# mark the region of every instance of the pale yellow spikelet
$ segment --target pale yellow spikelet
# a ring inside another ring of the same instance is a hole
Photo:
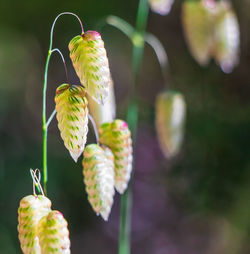
[[[208,1],[185,1],[182,5],[182,21],[184,32],[185,37],[190,51],[192,55],[199,64],[203,66],[207,65],[210,61],[214,43],[214,37],[213,35],[216,9],[216,5],[212,6],[205,3],[210,1]]]
[[[103,41],[99,32],[93,31],[88,31],[82,35],[78,35],[71,40],[69,44],[70,57],[72,61],[75,70],[81,82],[85,87],[87,92],[96,102],[100,104],[104,104],[108,96],[109,87],[112,83],[108,60]]]
[[[68,84],[63,84],[57,88],[55,97],[56,109],[57,114],[56,115],[58,122],[58,127],[66,148],[69,150],[70,154],[75,161],[76,162],[78,158],[82,153],[84,149],[87,137],[88,127],[88,102],[85,96],[86,95],[85,90],[82,86],[72,86]]]
[[[172,5],[174,2],[174,0],[150,0],[149,3],[150,3],[150,7],[152,11],[161,15],[166,15],[170,12]]]
[[[99,216],[100,213],[104,220],[108,220],[111,209],[113,203],[114,189],[114,160],[113,155],[110,149],[106,147],[101,148],[98,144],[91,144],[85,147],[84,153],[83,166],[84,183],[86,187],[86,191],[88,195],[88,199],[93,209]]]
[[[216,20],[215,30],[214,35],[215,37],[214,56],[216,60],[220,65],[222,70],[226,73],[230,73],[233,69],[238,63],[239,59],[239,53],[240,37],[239,26],[236,14],[229,3],[224,1],[218,4],[218,16]]]
[[[130,131],[126,122],[122,120],[117,119],[111,123],[103,123],[99,129],[100,143],[110,147],[114,155],[115,159],[115,187],[117,191],[122,195],[127,188],[130,179],[132,168],[132,158],[133,160],[132,151],[132,142],[131,135]]]
[[[56,254],[61,253],[66,254],[70,254],[70,241],[69,237],[68,224],[61,212],[57,211],[51,211],[48,215],[42,218],[39,223],[39,228],[38,233],[41,250],[42,254]]]
[[[19,239],[21,246],[21,248],[24,254],[40,254],[41,250],[39,245],[38,234],[38,222],[45,216],[50,212],[51,205],[51,201],[47,198],[41,195],[36,196],[34,195],[30,195],[25,197],[20,201],[20,205],[18,211],[18,225]]]
[[[113,81],[109,88],[108,97],[104,105],[100,104],[99,104],[94,100],[93,100],[91,96],[87,96],[89,104],[88,104],[90,115],[93,117],[96,124],[98,128],[102,123],[111,122],[115,119],[116,115],[116,104],[115,99],[114,88]]]
[[[163,153],[166,158],[170,158],[176,155],[179,151],[183,141],[185,120],[186,112],[186,105],[182,94],[172,91],[161,92],[157,97],[156,102],[156,127],[158,139],[161,149]]]

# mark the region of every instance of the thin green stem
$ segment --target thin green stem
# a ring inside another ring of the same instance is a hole
[[[47,121],[46,124],[46,128],[48,128],[48,127],[55,116],[56,114],[56,109],[54,109]]]
[[[69,83],[68,74],[68,73],[64,57],[62,53],[58,48],[53,48],[55,49],[51,50],[51,54],[54,52],[60,53],[59,54],[63,62],[64,66],[65,73],[66,77],[67,83]]]
[[[166,51],[164,47],[158,38],[154,35],[150,33],[146,33],[145,36],[145,42],[146,42],[151,46],[154,51],[160,66],[161,70],[165,83],[165,85],[170,78],[169,64],[168,59],[168,57]]]
[[[133,43],[132,39],[135,32],[134,26],[133,28],[129,23],[128,23],[124,20],[116,16],[112,15],[108,16],[105,21],[107,22],[106,23],[110,25],[115,27],[125,34],[128,38],[130,38]]]
[[[50,40],[48,53],[46,61],[44,74],[43,91],[43,106],[42,119],[43,139],[43,174],[44,192],[46,196],[47,194],[47,185],[48,179],[47,158],[47,131],[49,124],[54,116],[53,112],[51,116],[49,119],[47,123],[46,120],[46,97],[47,85],[48,69],[51,56],[53,52],[58,52],[61,56],[63,60],[67,79],[68,79],[67,71],[63,55],[62,54],[58,49],[53,49],[52,51],[53,39],[53,35],[54,29],[56,22],[60,16],[65,15],[71,15],[75,16],[78,20],[80,24],[82,32],[83,35],[84,31],[82,23],[80,19],[76,14],[69,12],[63,12],[58,15],[55,19],[52,25],[50,33]]]
[[[158,38],[154,35],[150,33],[145,33],[145,40],[144,40],[154,51],[158,60],[165,83],[165,85],[170,78],[170,74],[168,61],[168,57],[166,51],[164,47]],[[139,33],[135,31],[134,27],[124,20],[116,16],[112,15],[106,17],[105,22],[100,22],[102,23],[98,26],[101,27],[107,24],[116,28],[126,35],[129,38],[133,45],[138,46],[142,43],[143,43],[143,36]]]
[[[44,76],[43,91],[43,111],[42,115],[43,129],[43,172],[44,190],[46,196],[47,194],[47,183],[48,179],[47,168],[47,135],[46,116],[46,96],[47,84],[48,68],[51,55],[51,50],[49,50],[48,55],[46,60]]]
[[[138,10],[136,21],[136,34],[138,34],[138,40],[134,41],[133,45],[132,60],[132,72],[134,81],[131,90],[132,97],[128,108],[127,115],[127,122],[131,130],[134,144],[135,144],[135,137],[137,129],[138,115],[138,103],[136,97],[136,86],[138,82],[139,77],[139,73],[143,55],[144,47],[144,38],[148,15],[149,9],[149,5],[148,0],[140,0]],[[131,223],[131,219],[132,197],[132,178],[127,190],[124,194],[121,199],[120,227],[119,246],[119,254],[130,254],[130,245]]]
[[[96,141],[99,145],[99,136],[98,129],[96,125],[96,123],[93,117],[89,114],[88,113],[88,117],[92,124],[92,128],[93,127],[96,139]]]

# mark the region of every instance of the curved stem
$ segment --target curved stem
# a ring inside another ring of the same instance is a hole
[[[129,23],[122,19],[116,16],[112,15],[111,15],[106,18],[106,23],[112,26],[113,26],[122,32],[133,42],[133,40],[132,39],[135,32],[135,31],[134,27],[129,24]]]
[[[154,35],[150,33],[146,33],[145,36],[145,42],[147,42],[147,44],[151,46],[155,53],[161,69],[161,71],[166,85],[169,75],[170,71],[169,70],[169,66],[168,57],[166,51],[164,47],[158,38]]]
[[[145,33],[145,40],[144,40],[154,51],[156,55],[158,61],[160,65],[162,75],[166,85],[168,78],[169,80],[169,72],[168,67],[169,69],[168,60],[167,54],[165,50],[165,49],[159,39],[154,35],[150,33]],[[116,28],[126,35],[130,40],[134,46],[139,46],[144,43],[143,42],[143,35],[137,32],[136,31],[133,26],[132,27],[129,23],[122,19],[116,16],[110,15],[105,19],[106,23],[107,24],[112,26]]]
[[[38,195],[36,193],[36,189],[35,191],[36,187],[40,193],[44,196],[44,193],[42,187],[40,183],[41,176],[40,171],[39,169],[34,170],[30,169],[30,173],[33,181],[33,195],[37,196],[35,195]],[[38,177],[37,175],[38,172]]]
[[[43,106],[42,119],[43,139],[43,174],[44,192],[46,196],[47,194],[47,184],[48,180],[47,159],[47,129],[48,125],[46,122],[46,97],[47,83],[48,69],[49,63],[52,53],[58,51],[61,56],[65,64],[64,58],[58,49],[56,49],[52,50],[53,40],[53,35],[54,29],[56,22],[60,16],[65,15],[71,15],[75,16],[78,20],[81,26],[82,33],[83,35],[84,31],[82,23],[80,19],[76,14],[69,12],[63,12],[58,15],[55,19],[52,25],[50,33],[50,40],[48,53],[46,61],[44,74],[43,91]],[[66,74],[67,76],[67,72],[66,70]],[[52,119],[51,117],[50,122]]]
[[[127,122],[131,130],[133,141],[134,146],[135,144],[135,137],[137,129],[138,115],[138,103],[136,97],[136,86],[138,82],[139,77],[139,73],[143,55],[144,47],[144,38],[149,9],[149,4],[148,0],[140,0],[137,14],[136,25],[136,33],[142,37],[142,40],[139,40],[140,43],[133,43],[132,64],[132,70],[134,82],[131,91],[132,97],[128,108],[127,115]],[[130,183],[126,192],[122,195],[121,200],[120,225],[119,248],[119,254],[130,254],[130,245],[131,223],[132,197],[132,183],[133,177],[131,176]]]
[[[48,128],[48,127],[56,114],[56,109],[54,109],[47,121],[46,124],[46,128]]]
[[[80,19],[76,14],[69,12],[62,12],[64,13],[60,13],[55,19],[52,25],[50,35],[50,39],[49,50],[53,49],[52,48],[53,40],[53,35],[54,29],[56,22],[60,16],[65,15],[70,15],[75,16],[78,20],[80,24],[82,32],[83,35],[84,33],[84,31],[82,23]]]
[[[43,129],[43,174],[44,190],[46,196],[47,194],[47,183],[48,179],[47,172],[47,136],[46,117],[46,99],[47,81],[47,76],[49,63],[51,55],[51,51],[49,49],[48,55],[46,60],[44,76],[43,91],[43,111],[42,115]]]
[[[62,61],[63,61],[66,78],[68,84],[69,83],[68,74],[68,73],[64,57],[62,53],[58,48],[53,48],[55,49],[51,50],[51,54],[54,52],[58,52],[61,57]]]
[[[94,131],[96,139],[96,142],[99,143],[99,136],[96,124],[94,119],[89,113],[88,116],[90,121],[91,121]]]

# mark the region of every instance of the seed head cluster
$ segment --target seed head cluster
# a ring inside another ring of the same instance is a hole
[[[20,202],[18,213],[18,227],[19,239],[21,246],[21,248],[24,254],[48,254],[59,253],[70,254],[70,247],[69,232],[67,227],[67,223],[63,216],[60,212],[51,210],[51,201],[46,197],[42,195],[30,195],[23,198]]]

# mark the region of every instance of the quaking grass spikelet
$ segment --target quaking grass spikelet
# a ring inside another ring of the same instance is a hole
[[[132,167],[132,142],[131,135],[130,131],[126,122],[122,120],[117,119],[111,123],[103,123],[99,129],[100,143],[110,147],[114,155],[115,161],[114,159],[115,165],[115,187],[117,191],[122,195],[127,188],[130,178]]]
[[[100,34],[95,31],[88,31],[82,35],[78,35],[71,40],[69,44],[70,57],[76,72],[83,86],[85,86],[87,92],[96,102],[100,104],[104,104],[107,98],[108,94],[109,87],[112,83],[108,60],[106,52],[103,41]]]
[[[97,126],[98,127],[102,124],[107,122],[111,122],[115,119],[116,113],[116,104],[115,99],[114,88],[113,81],[109,88],[108,97],[104,105],[100,104],[99,104],[94,100],[93,100],[91,96],[87,95],[88,100],[89,104],[88,105],[90,114],[94,119]]]
[[[101,214],[102,218],[107,221],[110,213],[113,202],[114,190],[114,157],[110,149],[106,147],[103,148],[96,144],[91,144],[85,147],[84,153],[83,166],[84,183],[86,187],[86,191],[88,195],[88,199],[93,209],[97,214]]]
[[[72,86],[68,84],[63,84],[57,88],[56,93],[55,99],[58,124],[59,129],[66,148],[69,150],[70,154],[76,162],[78,158],[82,153],[84,149],[87,137],[88,127],[88,102],[85,96],[86,95],[85,90],[82,86]]]
[[[36,196],[34,195],[30,195],[25,197],[20,201],[20,205],[18,211],[18,225],[19,239],[21,246],[21,248],[24,254],[40,254],[41,250],[39,245],[38,232],[38,223],[42,217],[46,216],[50,211],[51,205],[51,201],[47,198],[41,195]]]
[[[182,20],[184,32],[185,37],[190,51],[192,55],[195,59],[200,65],[205,66],[210,62],[213,46],[214,40],[213,36],[214,24],[215,18],[214,17],[215,7],[212,6],[210,7],[205,4],[205,1],[185,1],[182,5]]]
[[[70,244],[68,226],[67,222],[59,211],[51,211],[47,216],[43,217],[39,223],[39,230],[38,232],[40,245],[41,247],[42,254],[56,254],[61,253],[66,254],[70,254]]]
[[[239,59],[239,53],[240,37],[239,26],[238,22],[237,17],[229,2],[221,2],[217,3],[218,9],[218,16],[216,20],[215,32],[214,33],[215,38],[214,57],[219,64],[222,70],[226,73],[230,73],[233,69],[238,63]]]
[[[172,91],[161,92],[157,97],[156,102],[156,127],[158,139],[162,151],[165,157],[168,158],[175,156],[179,152],[181,145],[183,141],[186,110],[186,106],[183,95],[179,93]]]
[[[150,3],[150,7],[152,11],[161,15],[166,15],[170,12],[172,5],[174,2],[174,0],[150,0],[149,3]]]

